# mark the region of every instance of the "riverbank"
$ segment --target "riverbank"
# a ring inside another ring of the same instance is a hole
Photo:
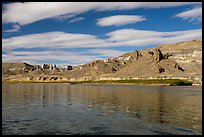
[[[193,83],[192,81],[188,80],[172,79],[142,79],[140,80],[106,80],[90,81],[92,80],[86,81],[67,81],[63,80],[55,81],[16,81],[18,80],[14,81],[4,81],[1,83],[61,83],[78,84],[139,84],[156,85],[167,85],[171,86],[178,85],[192,85]]]

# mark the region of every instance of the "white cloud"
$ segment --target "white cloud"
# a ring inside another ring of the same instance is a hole
[[[75,14],[64,14],[66,15],[62,15],[54,17],[54,19],[61,21],[67,20],[75,16]]]
[[[107,36],[111,37],[108,39],[106,39],[110,42],[113,42],[115,46],[125,46],[123,45],[132,46],[146,46],[151,45],[168,44],[182,41],[186,41],[196,39],[202,39],[202,29],[192,30],[180,31],[168,32],[150,31],[144,30],[126,29],[123,29],[108,33]]]
[[[21,27],[18,25],[13,25],[13,28],[8,30],[2,31],[5,32],[9,33],[14,32],[18,32],[19,31]]]
[[[69,21],[69,23],[77,22],[85,19],[84,17],[77,17],[79,18],[75,18]]]
[[[38,62],[45,62],[43,63],[52,62],[56,62],[60,61],[65,63],[57,63],[57,65],[61,64],[62,66],[62,64],[66,65],[65,64],[69,65],[69,64],[73,65],[77,64],[81,64],[85,62],[90,62],[97,59],[100,59],[96,57],[98,56],[84,55],[82,54],[84,53],[76,52],[67,51],[57,50],[58,51],[54,50],[50,51],[41,51],[37,52],[29,51],[14,51],[10,52],[7,54],[2,55],[2,61],[5,62],[25,62],[39,64],[43,64]]]
[[[157,8],[174,7],[186,5],[197,4],[202,4],[202,2],[149,2],[27,2],[25,3],[17,3],[5,4],[3,5],[5,10],[3,10],[2,15],[2,19],[3,23],[17,23],[21,25],[24,25],[32,23],[41,20],[55,17],[60,16],[66,15],[68,16],[80,14],[91,10],[99,11],[110,10],[127,10],[137,8]]]
[[[48,33],[32,34],[28,35],[20,36],[4,39],[2,39],[2,49],[5,50],[10,50],[18,48],[37,48],[41,47],[46,48],[52,48],[50,49],[57,48],[57,49],[64,48],[75,48],[98,47],[105,47],[110,46],[110,43],[107,43],[106,40],[102,39],[98,39],[97,37],[93,35],[83,34],[75,34],[60,32],[46,32]]]
[[[174,42],[196,39],[196,38],[201,39],[202,37],[202,29],[190,30],[181,31],[167,32],[151,31],[146,30],[126,29],[122,29],[115,31],[105,34],[110,38],[102,39],[95,37],[97,36],[86,34],[76,34],[61,32],[50,32],[37,34],[33,34],[2,39],[2,50],[5,51],[21,48],[44,48],[53,49],[74,48],[104,48],[116,46],[145,46],[157,44],[172,43],[176,43]]]
[[[130,24],[143,21],[146,20],[144,17],[136,15],[114,15],[116,16],[111,16],[98,19],[97,18],[97,22],[98,20],[97,25],[102,26],[113,26],[111,25],[119,26],[123,25]]]
[[[2,39],[2,52],[3,50],[2,58],[3,62],[20,62],[24,61],[30,63],[47,62],[45,61],[54,62],[61,62],[55,64],[66,64],[64,63],[75,65],[79,64],[88,63],[94,60],[99,59],[106,57],[113,57],[118,56],[124,53],[124,51],[114,50],[114,47],[127,46],[132,46],[136,47],[165,44],[178,42],[191,40],[196,39],[202,39],[202,29],[192,30],[179,31],[167,32],[163,32],[147,30],[126,29],[123,29],[107,33],[108,38],[104,39],[100,39],[93,35],[83,34],[75,34],[60,32],[52,32],[19,36],[10,38]],[[46,51],[40,50],[35,52],[28,48],[46,48]],[[14,51],[20,48],[27,48],[27,51]],[[82,48],[85,50],[77,50],[77,48]],[[112,47],[112,49],[108,49],[108,47]]]
[[[106,57],[114,57],[119,56],[125,53],[125,51],[121,51],[108,49],[91,49],[93,50],[89,50],[85,53],[88,54],[96,54],[100,55],[101,58],[101,56]]]
[[[192,22],[197,21],[199,22],[202,21],[202,7],[198,7],[200,8],[195,8],[178,14],[174,17],[179,17],[185,20],[188,20]]]
[[[99,59],[104,59],[104,57],[113,57],[118,56],[124,53],[124,52],[119,51],[115,50],[103,49],[91,49],[93,50],[79,51],[66,51],[60,50],[40,51],[15,51],[9,52],[6,54],[2,54],[2,61],[5,62],[25,62],[37,64],[43,64],[38,62],[45,62],[43,63],[52,62],[56,62],[60,61],[60,63],[57,63],[57,66],[61,66],[65,67],[68,65],[77,65],[91,62],[92,61]]]

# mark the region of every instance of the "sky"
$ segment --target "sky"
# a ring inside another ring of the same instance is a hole
[[[150,48],[163,44],[168,44],[196,39],[202,39],[202,2],[27,2],[23,3],[2,3],[2,62],[26,62],[32,64],[41,64],[46,63],[55,64],[60,67],[65,67],[68,65],[76,65],[88,63],[95,60],[116,57],[128,52]]]

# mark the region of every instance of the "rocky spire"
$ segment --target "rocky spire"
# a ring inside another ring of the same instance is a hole
[[[164,59],[163,55],[160,49],[156,49],[152,51],[149,51],[149,53],[153,58],[156,63],[160,62],[163,58]]]

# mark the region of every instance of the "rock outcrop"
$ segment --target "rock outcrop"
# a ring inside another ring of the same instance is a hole
[[[186,71],[177,64],[179,63],[176,63],[175,66],[175,68],[181,71]]]
[[[73,66],[69,65],[68,65],[66,69],[66,70],[70,71],[68,70],[73,70]]]
[[[165,72],[164,68],[163,68],[159,65],[158,64],[156,71],[158,73],[160,73]]]
[[[164,57],[160,49],[155,49],[152,51],[147,52],[152,56],[153,60],[157,63],[161,61],[163,58],[164,60]]]
[[[42,69],[46,70],[50,70],[57,69],[56,65],[50,64],[43,64],[42,67]]]

